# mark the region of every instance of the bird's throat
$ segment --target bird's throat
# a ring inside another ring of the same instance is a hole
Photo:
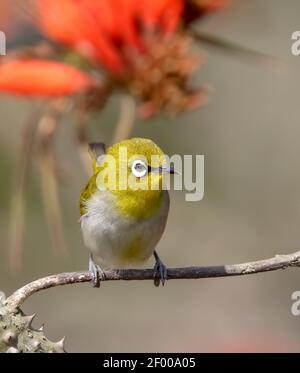
[[[130,218],[141,220],[149,218],[156,214],[162,206],[163,198],[163,190],[145,190],[129,191],[119,191],[117,195],[116,202],[116,207],[119,213]]]

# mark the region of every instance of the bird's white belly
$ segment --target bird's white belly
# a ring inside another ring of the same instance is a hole
[[[89,249],[93,256],[93,260],[100,265],[106,265],[110,267],[126,267],[132,265],[138,265],[142,264],[149,259],[162,235],[166,224],[169,207],[169,196],[167,191],[164,191],[164,196],[162,204],[158,212],[150,218],[138,221],[129,218],[125,218],[117,213],[113,206],[112,196],[106,192],[101,191],[96,193],[91,199],[88,204],[87,213],[81,217],[81,227],[85,244]]]

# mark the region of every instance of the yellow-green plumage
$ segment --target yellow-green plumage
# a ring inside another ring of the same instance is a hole
[[[86,205],[86,201],[88,201],[93,194],[97,191],[97,187],[96,182],[97,174],[94,174],[89,180],[85,187],[84,188],[81,193],[80,200],[80,215],[82,216],[87,212]]]
[[[116,188],[112,189],[108,182],[108,188],[116,197],[116,207],[120,213],[120,214],[138,219],[143,219],[149,217],[158,210],[162,202],[162,175],[156,174],[149,174],[147,178],[144,182],[150,187],[151,183],[155,184],[155,183],[159,184],[159,190],[139,190],[135,191],[129,190],[120,190],[118,181],[119,175],[119,169],[117,166],[116,175]],[[126,140],[112,146],[107,150],[107,154],[114,157],[116,164],[122,166],[122,162],[127,162],[127,159],[119,159],[119,151],[120,147],[126,147],[128,159],[135,155],[142,155],[150,166],[157,168],[165,163],[164,154],[160,148],[150,140],[137,138]],[[89,181],[81,193],[80,202],[80,212],[83,216],[86,212],[86,203],[97,190],[97,177],[100,171],[102,171],[106,167],[104,158],[102,166],[97,166],[95,158],[93,161],[93,166],[94,174]],[[151,156],[155,155],[161,157],[159,162],[151,162]],[[128,173],[130,173],[130,166],[126,164],[128,168]]]
[[[127,168],[128,178],[132,176],[131,164],[128,160],[142,157],[150,167],[157,168],[164,166],[166,162],[164,154],[160,148],[150,140],[135,138],[123,141],[110,147],[99,163],[95,155],[93,162],[94,173],[81,193],[80,201],[81,225],[85,243],[92,253],[96,263],[102,262],[107,263],[111,266],[127,266],[131,264],[140,264],[146,261],[151,255],[164,230],[167,218],[169,206],[169,199],[168,192],[163,190],[162,173],[155,173],[149,172],[145,177],[137,178],[141,186],[155,186],[155,190],[150,189],[146,190],[141,189],[133,190],[128,188],[124,191],[119,183],[119,166]],[[99,190],[99,173],[105,171],[109,171],[110,163],[106,161],[110,155],[115,161],[117,166],[116,173],[116,185],[109,178],[105,178],[105,190]],[[120,148],[126,149],[127,157],[120,156],[119,152]]]

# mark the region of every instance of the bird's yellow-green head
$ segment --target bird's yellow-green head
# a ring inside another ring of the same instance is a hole
[[[158,210],[161,205],[163,197],[163,178],[165,173],[173,173],[172,169],[168,167],[164,152],[152,141],[148,139],[138,138],[133,138],[113,145],[105,151],[103,144],[90,144],[90,150],[93,160],[93,164],[94,174],[89,181],[81,196],[81,214],[85,213],[86,202],[95,192],[103,190],[110,192],[113,197],[112,200],[118,212],[122,215],[138,219],[142,219],[150,217]]]

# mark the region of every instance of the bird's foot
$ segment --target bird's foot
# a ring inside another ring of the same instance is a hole
[[[163,287],[167,278],[167,268],[160,259],[156,251],[154,251],[155,262],[154,271],[154,284],[157,288],[161,282]]]
[[[89,270],[92,274],[93,278],[93,286],[97,288],[99,288],[100,287],[101,279],[105,278],[105,274],[101,267],[94,262],[93,259],[92,255],[90,255],[89,260]]]

